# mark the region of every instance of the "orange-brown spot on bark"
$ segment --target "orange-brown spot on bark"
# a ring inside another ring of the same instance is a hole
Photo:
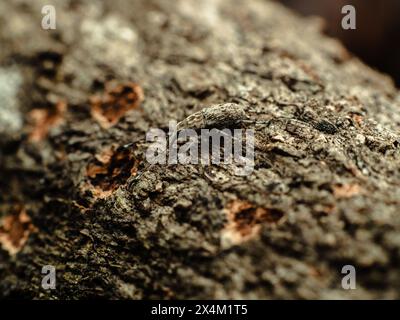
[[[348,198],[361,194],[363,191],[361,187],[357,184],[341,184],[333,186],[333,192],[335,197],[338,198]]]
[[[25,244],[31,232],[33,232],[37,230],[31,222],[30,218],[23,207],[17,207],[14,212],[10,214],[3,217],[0,221],[0,243],[3,249],[7,251],[12,255],[14,255],[20,251]]]
[[[364,119],[361,115],[357,114],[353,114],[352,117],[355,122],[359,125],[361,125],[362,124]]]
[[[59,101],[53,108],[49,109],[35,109],[31,110],[28,116],[28,120],[30,124],[30,128],[29,139],[32,142],[37,142],[41,141],[46,138],[50,130],[55,127],[59,125],[63,122],[65,112],[67,108],[67,104],[63,101]]]
[[[131,150],[124,148],[118,148],[112,147],[105,150],[100,154],[96,155],[92,162],[87,165],[86,174],[89,179],[89,190],[90,188],[95,198],[103,198],[108,196],[121,185],[125,184],[129,177],[136,173],[139,162],[133,156]]]
[[[95,96],[90,99],[91,107],[91,115],[103,128],[107,129],[113,126],[129,111],[135,109],[140,105],[144,98],[143,91],[139,85],[129,82],[130,83],[122,84],[117,86],[111,87],[111,85],[106,86],[105,92],[99,96]]]
[[[317,268],[313,266],[309,266],[309,275],[316,278],[320,278],[322,276],[322,272]]]
[[[246,201],[239,200],[231,201],[224,210],[227,216],[227,223],[222,231],[222,238],[223,242],[231,244],[239,244],[252,238],[258,234],[263,223],[270,223],[275,224],[280,220],[281,220],[284,214],[281,210],[258,207]]]

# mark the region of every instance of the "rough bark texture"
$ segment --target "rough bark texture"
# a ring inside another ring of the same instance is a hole
[[[53,1],[57,10],[57,30],[41,30],[41,9],[48,1],[2,1],[0,5],[0,131],[1,135],[0,190],[0,297],[7,298],[213,298],[400,298],[400,135],[399,95],[390,79],[377,73],[350,56],[339,43],[320,34],[320,21],[300,18],[278,4],[266,1],[191,1]],[[150,127],[166,128],[170,120],[181,120],[206,106],[230,102],[244,104],[254,120],[277,118],[268,125],[246,123],[245,127],[256,129],[256,168],[249,177],[235,176],[229,166],[171,165],[154,167],[130,185],[134,176],[144,168],[145,134]],[[347,263],[357,268],[357,290],[342,290],[340,269]],[[57,289],[47,291],[41,288],[42,265],[54,265],[57,270]],[[137,144],[127,149],[121,146],[132,142]],[[277,120],[280,115],[294,120]]]

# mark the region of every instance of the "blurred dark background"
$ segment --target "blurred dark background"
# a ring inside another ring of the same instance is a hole
[[[317,15],[323,17],[326,21],[325,32],[329,35],[340,39],[346,46],[349,50],[368,64],[373,67],[392,76],[396,82],[397,86],[400,87],[400,0],[277,0],[304,15]],[[341,26],[341,21],[344,15],[341,12],[342,7],[346,5],[353,5],[356,10],[356,14],[357,30],[344,30]]]

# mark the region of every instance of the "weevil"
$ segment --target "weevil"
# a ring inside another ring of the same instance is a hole
[[[338,130],[338,129],[335,125],[330,122],[326,120],[321,120],[321,121],[314,123],[313,122],[313,127],[318,130],[325,133],[330,134],[335,134]]]
[[[245,111],[245,106],[237,103],[226,103],[224,104],[216,104],[194,113],[183,120],[177,123],[176,133],[182,130],[189,129],[218,128],[228,128],[237,125],[239,125],[244,122],[253,122]],[[144,172],[152,168],[154,164],[148,164],[143,170],[132,179],[131,185],[141,177]],[[177,135],[174,133],[172,144],[177,139]],[[222,134],[226,134],[223,131]],[[131,145],[129,144],[125,146]]]
[[[250,120],[250,119],[245,110],[245,107],[242,105],[234,103],[227,103],[225,104],[219,104],[208,107],[196,112],[188,117],[177,124],[177,131],[185,129],[217,128],[225,127],[226,128],[239,124],[244,121]]]
[[[319,123],[315,123],[297,119],[292,117],[279,116],[264,120],[259,120],[251,119],[248,113],[248,109],[245,105],[236,103],[225,103],[223,104],[218,104],[207,107],[190,115],[186,118],[178,123],[176,133],[182,130],[189,129],[218,128],[227,128],[243,124],[243,123],[262,124],[269,125],[272,120],[281,119],[279,120],[286,119],[286,120],[299,122],[305,124],[311,124],[316,129],[333,135],[337,130],[336,126],[325,120]],[[153,164],[148,164],[142,171],[133,178],[131,184],[139,179],[145,171],[147,171],[152,168]],[[178,139],[176,134],[172,136],[174,140]]]

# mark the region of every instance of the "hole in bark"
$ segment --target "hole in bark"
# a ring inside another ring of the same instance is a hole
[[[223,239],[235,244],[241,243],[254,237],[260,230],[262,223],[268,223],[275,224],[283,218],[284,214],[282,210],[274,208],[267,208],[259,207],[246,201],[239,200],[235,200],[228,204],[225,210],[228,222],[222,232]]]
[[[132,152],[128,149],[120,147],[116,151],[112,148],[105,151],[101,154],[96,156],[96,159],[91,162],[87,167],[87,171],[86,173],[89,178],[92,185],[104,191],[112,191],[121,185],[125,184],[129,177],[136,173],[138,162],[133,156]]]

